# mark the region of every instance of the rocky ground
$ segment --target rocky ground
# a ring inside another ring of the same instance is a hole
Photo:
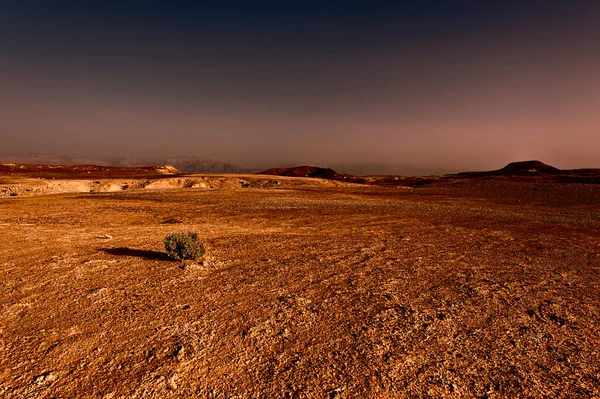
[[[0,197],[0,396],[8,398],[501,398],[600,398],[600,185],[475,180],[448,182],[416,188],[379,187],[311,179],[238,175],[177,177],[157,181],[192,180],[208,184],[155,186],[153,190],[133,185],[123,189],[119,179],[106,179],[119,187],[111,193],[88,189],[96,183],[84,179],[85,191],[48,195],[25,190],[33,180],[3,179],[4,188],[22,187],[16,196]],[[161,245],[167,232],[196,231],[207,241],[207,256],[201,263],[168,260]]]

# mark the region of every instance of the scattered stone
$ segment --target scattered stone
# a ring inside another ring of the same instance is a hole
[[[38,384],[39,385],[47,384],[51,383],[57,379],[57,377],[55,373],[51,371],[48,371],[34,377],[34,383]]]

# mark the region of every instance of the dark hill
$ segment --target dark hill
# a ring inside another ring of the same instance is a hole
[[[332,169],[310,166],[303,166],[284,168],[274,168],[264,171],[258,174],[294,177],[308,177],[381,186],[402,186],[418,188],[435,184],[441,184],[465,179],[474,180],[482,179],[486,180],[535,181],[539,182],[558,183],[600,184],[600,169],[584,169],[562,170],[536,160],[510,163],[501,169],[481,172],[466,172],[437,176],[415,176],[411,177],[401,176],[373,176],[359,177],[337,172]]]
[[[469,178],[496,178],[516,180],[529,180],[532,178],[539,181],[563,183],[600,184],[600,169],[580,169],[562,170],[538,161],[524,161],[511,163],[501,169],[484,172],[464,172],[454,175],[448,175],[444,178],[448,180],[456,178],[460,179]]]
[[[465,177],[502,176],[532,176],[555,175],[561,174],[564,172],[559,169],[546,164],[540,161],[533,160],[531,161],[523,161],[510,163],[503,168],[497,170],[482,172],[462,172],[456,176]]]
[[[510,163],[502,169],[495,171],[490,172],[498,175],[519,176],[538,175],[543,174],[560,174],[561,170],[557,168],[551,166],[539,161],[523,161],[521,162],[516,162]]]
[[[332,180],[345,180],[349,175],[342,174],[332,170],[334,169],[309,166],[297,166],[299,167],[281,168],[273,168],[259,173],[259,174],[284,176],[293,177],[305,177],[320,178]]]

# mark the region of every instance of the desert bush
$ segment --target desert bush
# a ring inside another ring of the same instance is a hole
[[[165,249],[170,258],[178,260],[184,260],[188,259],[193,260],[197,260],[201,259],[205,252],[204,244],[199,239],[197,232],[175,232],[167,234],[164,240]]]

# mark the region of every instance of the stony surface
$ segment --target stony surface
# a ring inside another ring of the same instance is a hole
[[[599,398],[600,394],[600,185],[464,180],[414,189],[370,186],[278,177],[277,182],[254,176],[232,176],[212,186],[142,189],[0,198],[0,397],[11,398],[480,398]],[[208,254],[202,263],[169,261],[161,245],[167,232],[197,230],[207,243]]]

